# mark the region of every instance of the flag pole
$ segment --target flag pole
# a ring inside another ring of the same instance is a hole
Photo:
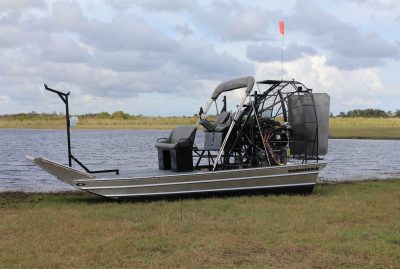
[[[282,36],[281,53],[281,79],[283,82],[283,63],[284,47],[284,37],[285,33],[284,20],[280,20],[279,23],[279,27],[280,33]]]
[[[282,41],[281,56],[281,76],[282,76],[281,80],[283,81],[283,62],[284,46],[284,35],[282,35]]]

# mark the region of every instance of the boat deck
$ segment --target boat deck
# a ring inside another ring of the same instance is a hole
[[[182,175],[195,174],[212,173],[213,172],[207,169],[208,168],[199,169],[191,171],[178,172],[174,172],[170,170],[160,170],[157,168],[146,168],[148,169],[130,170],[120,170],[119,176],[114,173],[101,173],[93,174],[99,179],[118,179],[131,178],[129,179],[138,178],[145,178],[171,176]],[[303,164],[295,163],[288,163],[283,167],[292,166],[297,166]],[[271,169],[282,167],[283,166],[270,166]],[[224,170],[227,171],[233,171],[238,169],[234,169],[232,170]],[[249,168],[249,170],[254,169],[258,169],[256,168]],[[238,170],[243,170],[242,168]],[[258,167],[261,168],[263,167]]]

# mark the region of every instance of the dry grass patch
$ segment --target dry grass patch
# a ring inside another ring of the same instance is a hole
[[[366,138],[389,139],[400,139],[400,118],[330,118],[330,133],[333,138]]]
[[[171,129],[178,125],[194,125],[197,121],[199,117],[143,117],[143,116],[124,119],[104,119],[88,116],[80,116],[78,125],[75,127],[78,129],[108,129],[112,130],[114,129],[118,130],[131,129]],[[61,117],[50,119],[35,118],[20,120],[17,119],[0,117],[0,128],[21,128],[44,129],[61,129],[65,128],[65,119]]]
[[[330,133],[333,138],[366,138],[389,139],[400,139],[400,118],[330,118]],[[133,129],[142,130],[151,129],[156,130],[167,129],[171,129],[179,125],[194,125],[197,121],[199,117],[147,117],[139,116],[126,119],[104,119],[88,116],[80,117],[79,123],[76,128],[79,129],[93,129],[116,130],[126,130]],[[36,118],[21,120],[10,118],[0,117],[0,128],[21,128],[44,129],[61,129],[65,128],[65,119],[59,117],[46,119],[40,118]],[[216,118],[211,115],[210,119]]]

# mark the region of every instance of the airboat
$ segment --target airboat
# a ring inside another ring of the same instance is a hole
[[[65,165],[43,158],[26,157],[33,163],[60,180],[77,188],[94,194],[115,199],[146,198],[209,195],[213,196],[229,194],[284,192],[311,193],[317,181],[319,172],[326,164],[321,157],[328,152],[329,95],[325,93],[315,93],[300,82],[293,80],[263,80],[256,83],[252,75],[221,83],[215,89],[206,105],[200,108],[198,123],[192,126],[179,126],[172,130],[168,137],[160,138],[155,142],[155,149],[158,153],[158,165],[154,163],[154,169],[137,171],[133,175],[118,169],[94,171],[90,170],[71,153],[70,132],[70,123],[68,101],[69,94],[45,86],[46,90],[57,93],[66,105],[66,117],[69,165]],[[225,92],[238,91],[243,92],[235,111],[227,111],[227,100]],[[203,132],[203,142],[199,144],[196,140],[196,132]],[[74,160],[82,169],[71,167]],[[216,113],[208,113],[215,103]],[[219,112],[217,103],[222,101],[222,108]]]

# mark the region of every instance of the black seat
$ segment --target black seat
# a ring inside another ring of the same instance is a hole
[[[201,119],[200,122],[201,125],[209,132],[222,132],[226,130],[231,124],[232,121],[231,114],[232,113],[224,111],[217,115],[216,121],[213,123],[205,119]]]
[[[197,129],[196,126],[179,126],[173,129],[168,138],[159,138],[155,146],[158,149],[159,167],[160,170],[166,170],[170,169],[177,172],[182,171],[186,171],[193,170],[193,161],[192,150],[195,137]]]

